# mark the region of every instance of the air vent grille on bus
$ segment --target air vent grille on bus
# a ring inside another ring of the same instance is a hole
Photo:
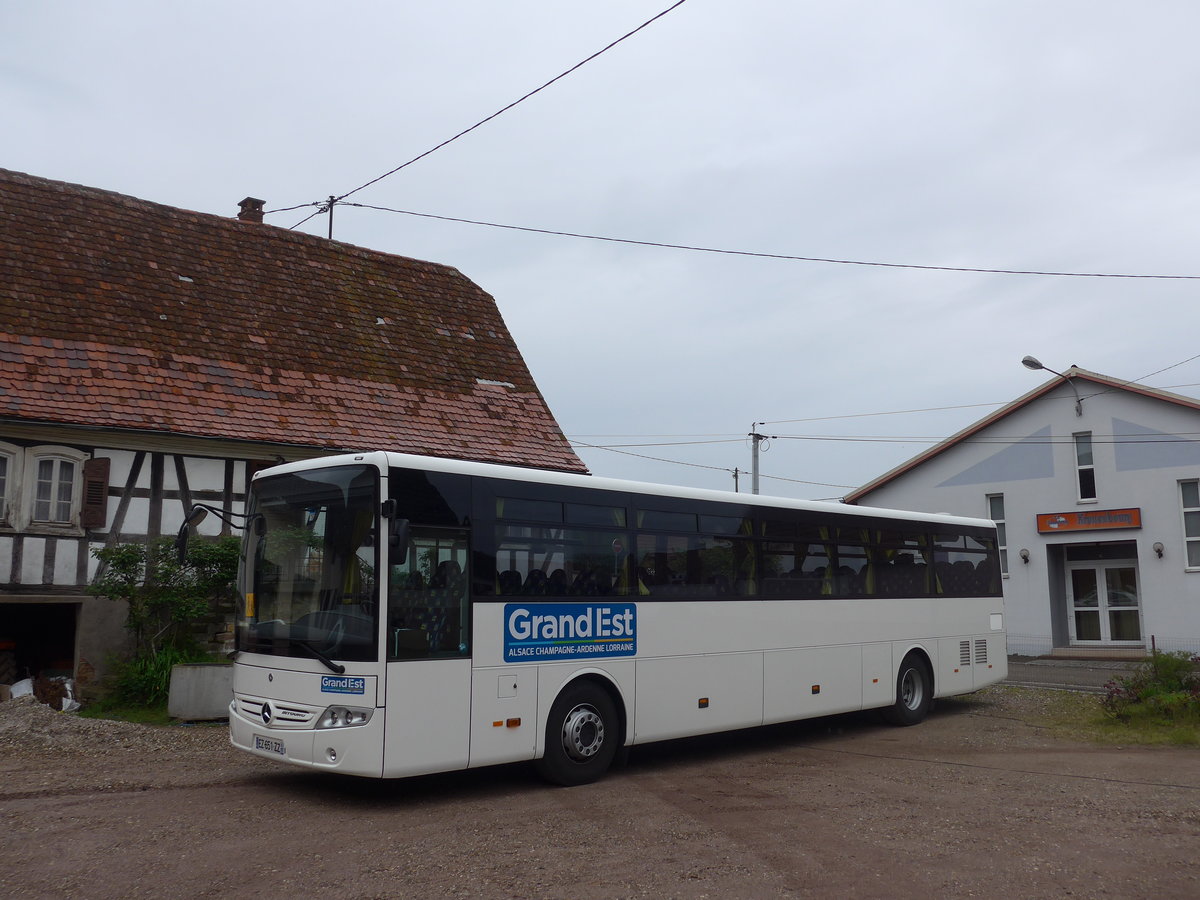
[[[307,724],[315,718],[315,712],[295,707],[280,706],[275,701],[271,701],[272,721],[276,727],[299,726]],[[256,719],[262,719],[264,701],[245,698],[238,698],[238,710],[249,718]]]
[[[960,658],[959,662],[960,666],[967,666],[971,665],[971,650],[969,641],[960,641]]]
[[[986,639],[975,639],[975,664],[986,664],[988,661],[988,648]]]

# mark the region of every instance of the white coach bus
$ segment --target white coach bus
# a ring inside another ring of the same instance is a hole
[[[522,468],[376,452],[281,465],[255,474],[248,499],[230,723],[232,743],[247,752],[316,770],[391,778],[529,760],[553,783],[582,784],[599,778],[626,748],[655,741],[874,708],[899,725],[921,722],[935,698],[973,691],[1006,677],[1006,649],[995,526],[989,521],[652,485]]]

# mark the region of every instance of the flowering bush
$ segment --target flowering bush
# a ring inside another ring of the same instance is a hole
[[[1200,724],[1200,659],[1186,652],[1164,653],[1156,651],[1129,676],[1106,683],[1102,706],[1107,714],[1120,721],[1147,720],[1160,724]]]

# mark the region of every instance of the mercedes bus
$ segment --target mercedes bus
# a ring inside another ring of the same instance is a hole
[[[655,741],[869,709],[902,726],[921,722],[935,698],[971,692],[1006,677],[1006,645],[996,529],[991,521],[639,483],[552,471],[373,451],[286,464],[255,473],[247,497],[230,724],[231,743],[248,753],[319,771],[391,778],[532,760],[548,781],[568,785],[594,781],[631,747]]]

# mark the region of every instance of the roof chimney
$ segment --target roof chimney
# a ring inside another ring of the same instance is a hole
[[[263,223],[265,201],[251,197],[247,197],[238,203],[240,210],[236,217],[242,221],[258,223]]]

